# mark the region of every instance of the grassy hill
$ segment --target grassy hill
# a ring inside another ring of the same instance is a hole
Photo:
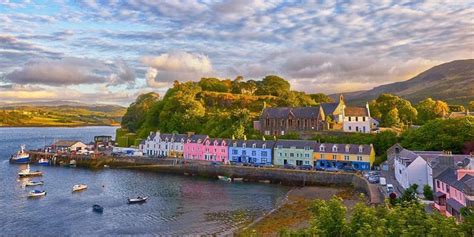
[[[19,104],[11,104],[0,106],[0,127],[17,126],[86,126],[109,125],[119,125],[121,121],[121,117],[125,114],[126,108],[114,105],[84,105],[80,104],[74,105],[55,105],[57,103],[52,102],[50,107],[42,103],[37,105],[25,103]]]
[[[465,105],[474,99],[474,59],[458,60],[442,64],[425,71],[414,77],[406,81],[398,82],[379,86],[367,91],[361,91],[344,93],[345,98],[350,102],[356,104],[363,104],[367,101],[377,98],[381,93],[388,93],[397,95],[416,103],[428,97],[445,101],[451,104],[461,104]],[[334,97],[339,95],[330,95]]]

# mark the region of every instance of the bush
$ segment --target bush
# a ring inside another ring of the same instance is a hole
[[[430,186],[429,185],[425,185],[423,188],[423,194],[425,198],[425,199],[429,200],[433,200],[433,192]]]

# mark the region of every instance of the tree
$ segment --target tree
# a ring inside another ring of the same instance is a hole
[[[283,95],[289,92],[290,90],[290,86],[289,82],[280,77],[273,75],[269,75],[264,78],[261,82],[257,83],[257,89],[255,93],[258,95],[269,95],[278,96]]]
[[[449,105],[449,111],[454,112],[465,112],[466,110],[464,106],[462,105]]]
[[[425,199],[429,200],[433,200],[433,192],[430,186],[428,185],[424,185],[423,190],[423,194],[425,198]]]
[[[141,126],[144,122],[146,118],[146,115],[153,105],[155,103],[159,100],[159,94],[152,92],[144,94],[138,96],[135,102],[134,102],[128,107],[126,112],[122,119],[121,123],[122,127],[127,129],[132,132],[136,132]]]
[[[444,118],[448,114],[449,110],[448,104],[442,101],[438,100],[436,100],[436,101],[430,98],[427,98],[416,105],[416,108],[418,112],[418,124],[422,124],[430,120],[432,120],[438,118]]]
[[[387,114],[383,115],[383,117],[384,125],[388,127],[395,127],[399,125],[400,124],[400,120],[398,110],[397,108],[392,108]]]
[[[335,101],[330,97],[325,94],[321,93],[316,93],[318,94],[309,94],[309,96],[313,99],[316,104],[325,103],[331,103]]]
[[[319,236],[345,236],[348,230],[346,219],[346,214],[347,210],[343,203],[342,198],[334,197],[327,201],[321,200],[315,200],[310,209],[313,218],[310,229],[312,234]]]
[[[227,80],[222,80],[222,81],[216,78],[202,78],[198,83],[200,87],[201,87],[203,91],[225,92],[229,92],[231,89],[231,83],[227,82],[225,81]]]
[[[470,101],[469,104],[469,110],[474,111],[474,101]]]

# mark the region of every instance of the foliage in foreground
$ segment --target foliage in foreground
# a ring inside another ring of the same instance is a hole
[[[312,214],[311,225],[309,228],[293,231],[284,230],[280,232],[280,236],[298,236],[347,237],[384,236],[444,236],[448,237],[457,236],[472,236],[474,229],[473,214],[471,209],[465,211],[464,220],[462,223],[456,223],[455,219],[451,217],[445,217],[437,213],[430,214],[425,211],[423,204],[416,201],[404,202],[393,206],[388,203],[375,207],[369,206],[363,202],[357,203],[349,213],[344,204],[342,198],[334,197],[329,200],[315,200],[312,204],[310,208]]]

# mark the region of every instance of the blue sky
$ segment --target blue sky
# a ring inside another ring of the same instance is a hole
[[[458,59],[474,58],[474,2],[457,0],[443,1],[399,1],[377,0],[337,1],[252,1],[248,0],[236,1],[185,0],[173,1],[126,0],[92,1],[18,1],[0,0],[0,102],[9,102],[39,100],[73,100],[90,103],[128,104],[140,93],[154,91],[163,94],[173,81],[197,80],[209,76],[232,79],[239,75],[247,79],[259,79],[269,74],[277,74],[289,80],[293,89],[313,93],[333,93],[369,89],[379,85],[408,79],[420,72],[438,64]]]

